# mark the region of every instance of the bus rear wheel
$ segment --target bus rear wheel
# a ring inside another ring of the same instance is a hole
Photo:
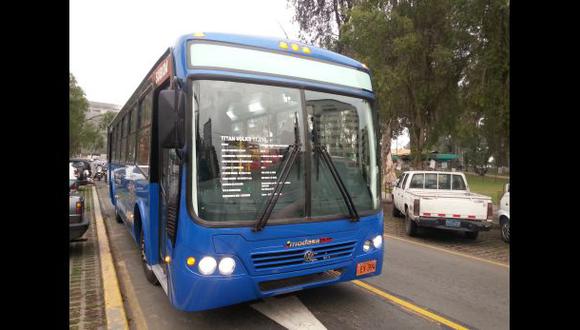
[[[159,285],[159,282],[153,271],[147,263],[146,257],[145,254],[145,247],[143,230],[140,230],[140,249],[143,267],[143,268],[147,281],[154,285]]]
[[[117,223],[123,223],[123,221],[116,207],[115,208],[115,218]]]

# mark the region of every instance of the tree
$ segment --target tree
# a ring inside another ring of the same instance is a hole
[[[509,157],[509,20],[509,0],[478,0],[472,2],[471,8],[473,20],[471,24],[471,29],[474,36],[473,43],[473,49],[474,55],[467,65],[464,81],[461,86],[461,97],[464,108],[471,120],[464,122],[471,129],[477,131],[482,144],[486,145],[489,155],[493,156],[498,166],[505,166]],[[475,146],[469,138],[465,141],[472,153],[476,153]]]
[[[343,53],[344,49],[340,36],[341,28],[349,19],[349,12],[356,0],[287,0],[293,5],[295,12],[294,21],[298,23],[300,27],[300,37],[301,39],[319,46],[333,50],[339,53]]]
[[[81,138],[83,134],[82,132],[86,113],[88,110],[89,104],[84,92],[80,86],[78,86],[77,82],[72,72],[69,76],[69,152],[71,156],[80,152],[81,148]]]
[[[116,114],[115,112],[109,111],[104,114],[99,122],[98,129],[102,132],[107,132],[107,128],[114,118],[115,118]]]
[[[429,1],[401,1],[371,0],[355,5],[352,9],[349,21],[343,26],[342,41],[370,67],[373,73],[373,84],[381,109],[381,113],[389,123],[398,125],[395,130],[400,132],[401,127],[408,127],[410,136],[412,155],[416,167],[422,168],[422,156],[426,149],[438,141],[439,137],[453,127],[456,116],[460,109],[457,100],[458,82],[469,55],[464,49],[467,38],[465,33],[454,20],[458,1],[435,0]]]

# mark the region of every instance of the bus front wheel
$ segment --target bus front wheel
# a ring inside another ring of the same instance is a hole
[[[154,285],[159,285],[159,282],[153,271],[149,265],[148,266],[145,254],[145,247],[143,230],[141,230],[140,233],[140,247],[141,255],[145,276],[148,281],[149,282]]]

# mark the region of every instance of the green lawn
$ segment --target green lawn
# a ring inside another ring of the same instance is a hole
[[[475,175],[465,174],[471,191],[477,193],[485,195],[492,197],[494,204],[498,204],[500,198],[503,193],[504,186],[510,180],[490,177],[484,177]]]

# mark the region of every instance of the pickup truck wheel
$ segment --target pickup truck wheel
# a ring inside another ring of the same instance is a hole
[[[503,219],[502,223],[501,224],[501,236],[503,241],[507,243],[511,242],[510,241],[510,228],[509,219]]]
[[[144,269],[145,276],[148,282],[154,285],[158,285],[160,283],[154,273],[148,266],[145,255],[145,247],[144,243],[143,230],[141,230],[140,237],[140,249],[143,266],[143,271]]]
[[[477,232],[465,232],[465,236],[469,239],[473,240],[477,239],[479,232],[475,231]]]
[[[417,232],[417,224],[412,220],[411,219],[408,210],[407,211],[405,217],[405,227],[407,235],[412,236],[410,237],[416,236]]]
[[[401,217],[401,213],[396,207],[394,203],[393,202],[393,206],[392,215],[394,217]]]

